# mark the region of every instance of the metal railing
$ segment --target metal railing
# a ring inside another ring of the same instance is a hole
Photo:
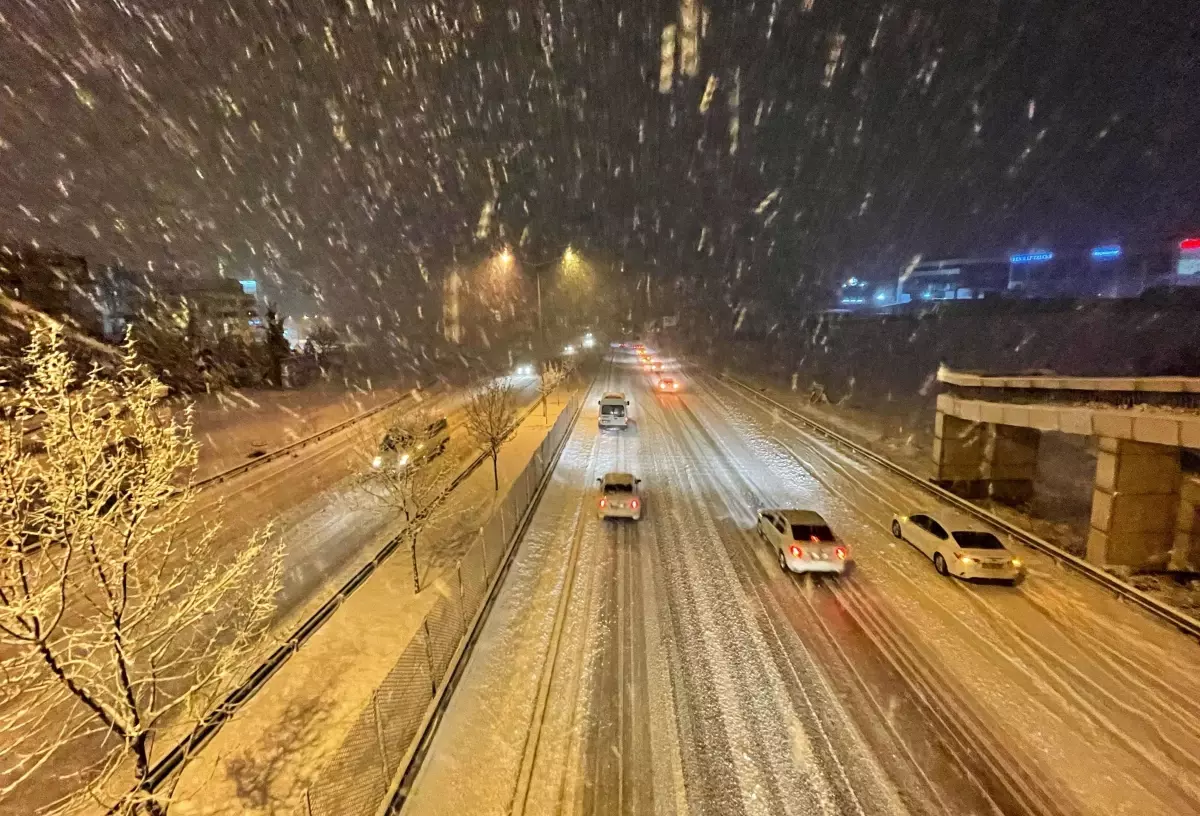
[[[417,738],[428,728],[433,713],[446,688],[469,635],[475,630],[487,599],[492,595],[508,556],[573,425],[588,391],[586,387],[569,401],[534,454],[449,575],[443,578],[443,591],[404,650],[323,769],[304,792],[296,811],[299,816],[371,816],[382,806],[392,784],[411,763]]]

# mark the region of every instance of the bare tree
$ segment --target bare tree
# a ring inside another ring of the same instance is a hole
[[[357,486],[369,503],[395,511],[404,521],[404,528],[399,534],[408,540],[415,593],[420,593],[421,587],[417,543],[420,532],[430,522],[448,487],[449,468],[444,461],[441,446],[435,446],[432,450],[424,446],[430,438],[430,428],[441,420],[429,412],[398,409],[392,409],[384,419],[382,433],[361,432],[357,446],[361,458],[366,466],[358,475]]]
[[[565,379],[566,371],[564,367],[551,361],[544,364],[539,376],[538,390],[543,410],[543,419],[548,421],[547,402],[549,395],[553,393]]]
[[[511,431],[516,418],[517,409],[514,389],[506,383],[494,381],[472,395],[465,408],[465,423],[468,434],[473,443],[491,458],[493,466],[494,488],[498,492],[498,453],[503,443]]]
[[[209,712],[234,684],[251,653],[262,646],[280,580],[281,553],[263,533],[228,553],[216,551],[216,527],[187,525],[194,496],[191,480],[198,455],[189,413],[163,416],[158,400],[162,386],[138,360],[131,342],[126,343],[119,370],[107,377],[96,368],[82,375],[67,353],[58,331],[38,328],[24,358],[30,375],[14,393],[15,406],[0,430],[0,669],[3,679],[0,722],[5,747],[0,760],[0,797],[8,799],[47,777],[72,780],[72,788],[42,811],[63,814],[97,802],[116,814],[165,814],[171,793],[145,791],[154,736],[162,726],[187,726]]]

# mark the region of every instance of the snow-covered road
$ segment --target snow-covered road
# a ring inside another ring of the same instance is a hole
[[[734,813],[859,814],[934,813],[1179,814],[1200,812],[1200,650],[1193,642],[1036,553],[1025,553],[1030,578],[1018,587],[975,586],[939,577],[925,558],[887,532],[892,511],[930,507],[936,500],[902,479],[840,451],[730,386],[699,372],[684,376],[685,393],[660,397],[627,361],[589,398],[405,806],[408,813]],[[815,582],[782,573],[752,530],[755,509],[769,505],[819,509],[854,549],[856,570],[841,581]],[[595,478],[610,470],[629,470],[644,480],[646,513],[640,524],[604,524],[595,517]],[[934,693],[920,699],[864,629],[867,609],[933,682]],[[597,432],[595,400],[602,389],[629,393],[635,425],[625,432]],[[973,746],[950,742],[929,711],[972,722]]]

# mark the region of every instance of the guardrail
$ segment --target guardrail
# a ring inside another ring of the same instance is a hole
[[[855,454],[882,466],[958,509],[994,527],[1004,531],[1023,544],[1048,555],[1087,578],[1113,592],[1117,597],[1130,601],[1193,637],[1200,639],[1200,621],[1152,597],[1124,581],[959,496],[948,491],[770,397],[737,378],[721,372],[717,376],[795,419],[813,431],[843,446]]]
[[[313,434],[266,453],[193,483],[193,488],[199,490],[221,482],[274,460],[290,455],[303,448],[327,438],[345,429],[414,398],[414,394],[430,390],[437,385],[437,381],[432,381],[423,384],[419,384],[400,396],[348,418]]]
[[[399,534],[391,539],[366,563],[345,582],[340,589],[307,618],[258,666],[251,672],[243,683],[228,693],[223,700],[199,721],[192,731],[153,766],[140,787],[153,793],[181,770],[191,756],[204,746],[231,717],[254,696],[299,648],[303,646],[337,610],[404,542],[404,534]],[[426,517],[487,460],[488,454],[480,452],[456,475],[423,512]],[[533,401],[515,421],[507,434],[506,439],[540,406],[540,398]],[[361,413],[351,420],[360,420],[365,417]],[[377,412],[388,406],[384,405],[371,410]],[[337,431],[328,428],[325,434]]]

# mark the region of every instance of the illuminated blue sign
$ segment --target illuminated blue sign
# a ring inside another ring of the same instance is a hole
[[[1010,255],[1010,263],[1015,264],[1023,264],[1043,262],[1053,259],[1054,255],[1053,251],[1039,250],[1036,250],[1026,253]]]
[[[1107,245],[1094,248],[1091,251],[1091,257],[1095,260],[1108,260],[1115,259],[1121,256],[1122,250],[1119,245]]]
[[[249,280],[238,280],[243,290],[244,294],[255,296],[257,293],[257,284],[256,280],[251,279]]]

